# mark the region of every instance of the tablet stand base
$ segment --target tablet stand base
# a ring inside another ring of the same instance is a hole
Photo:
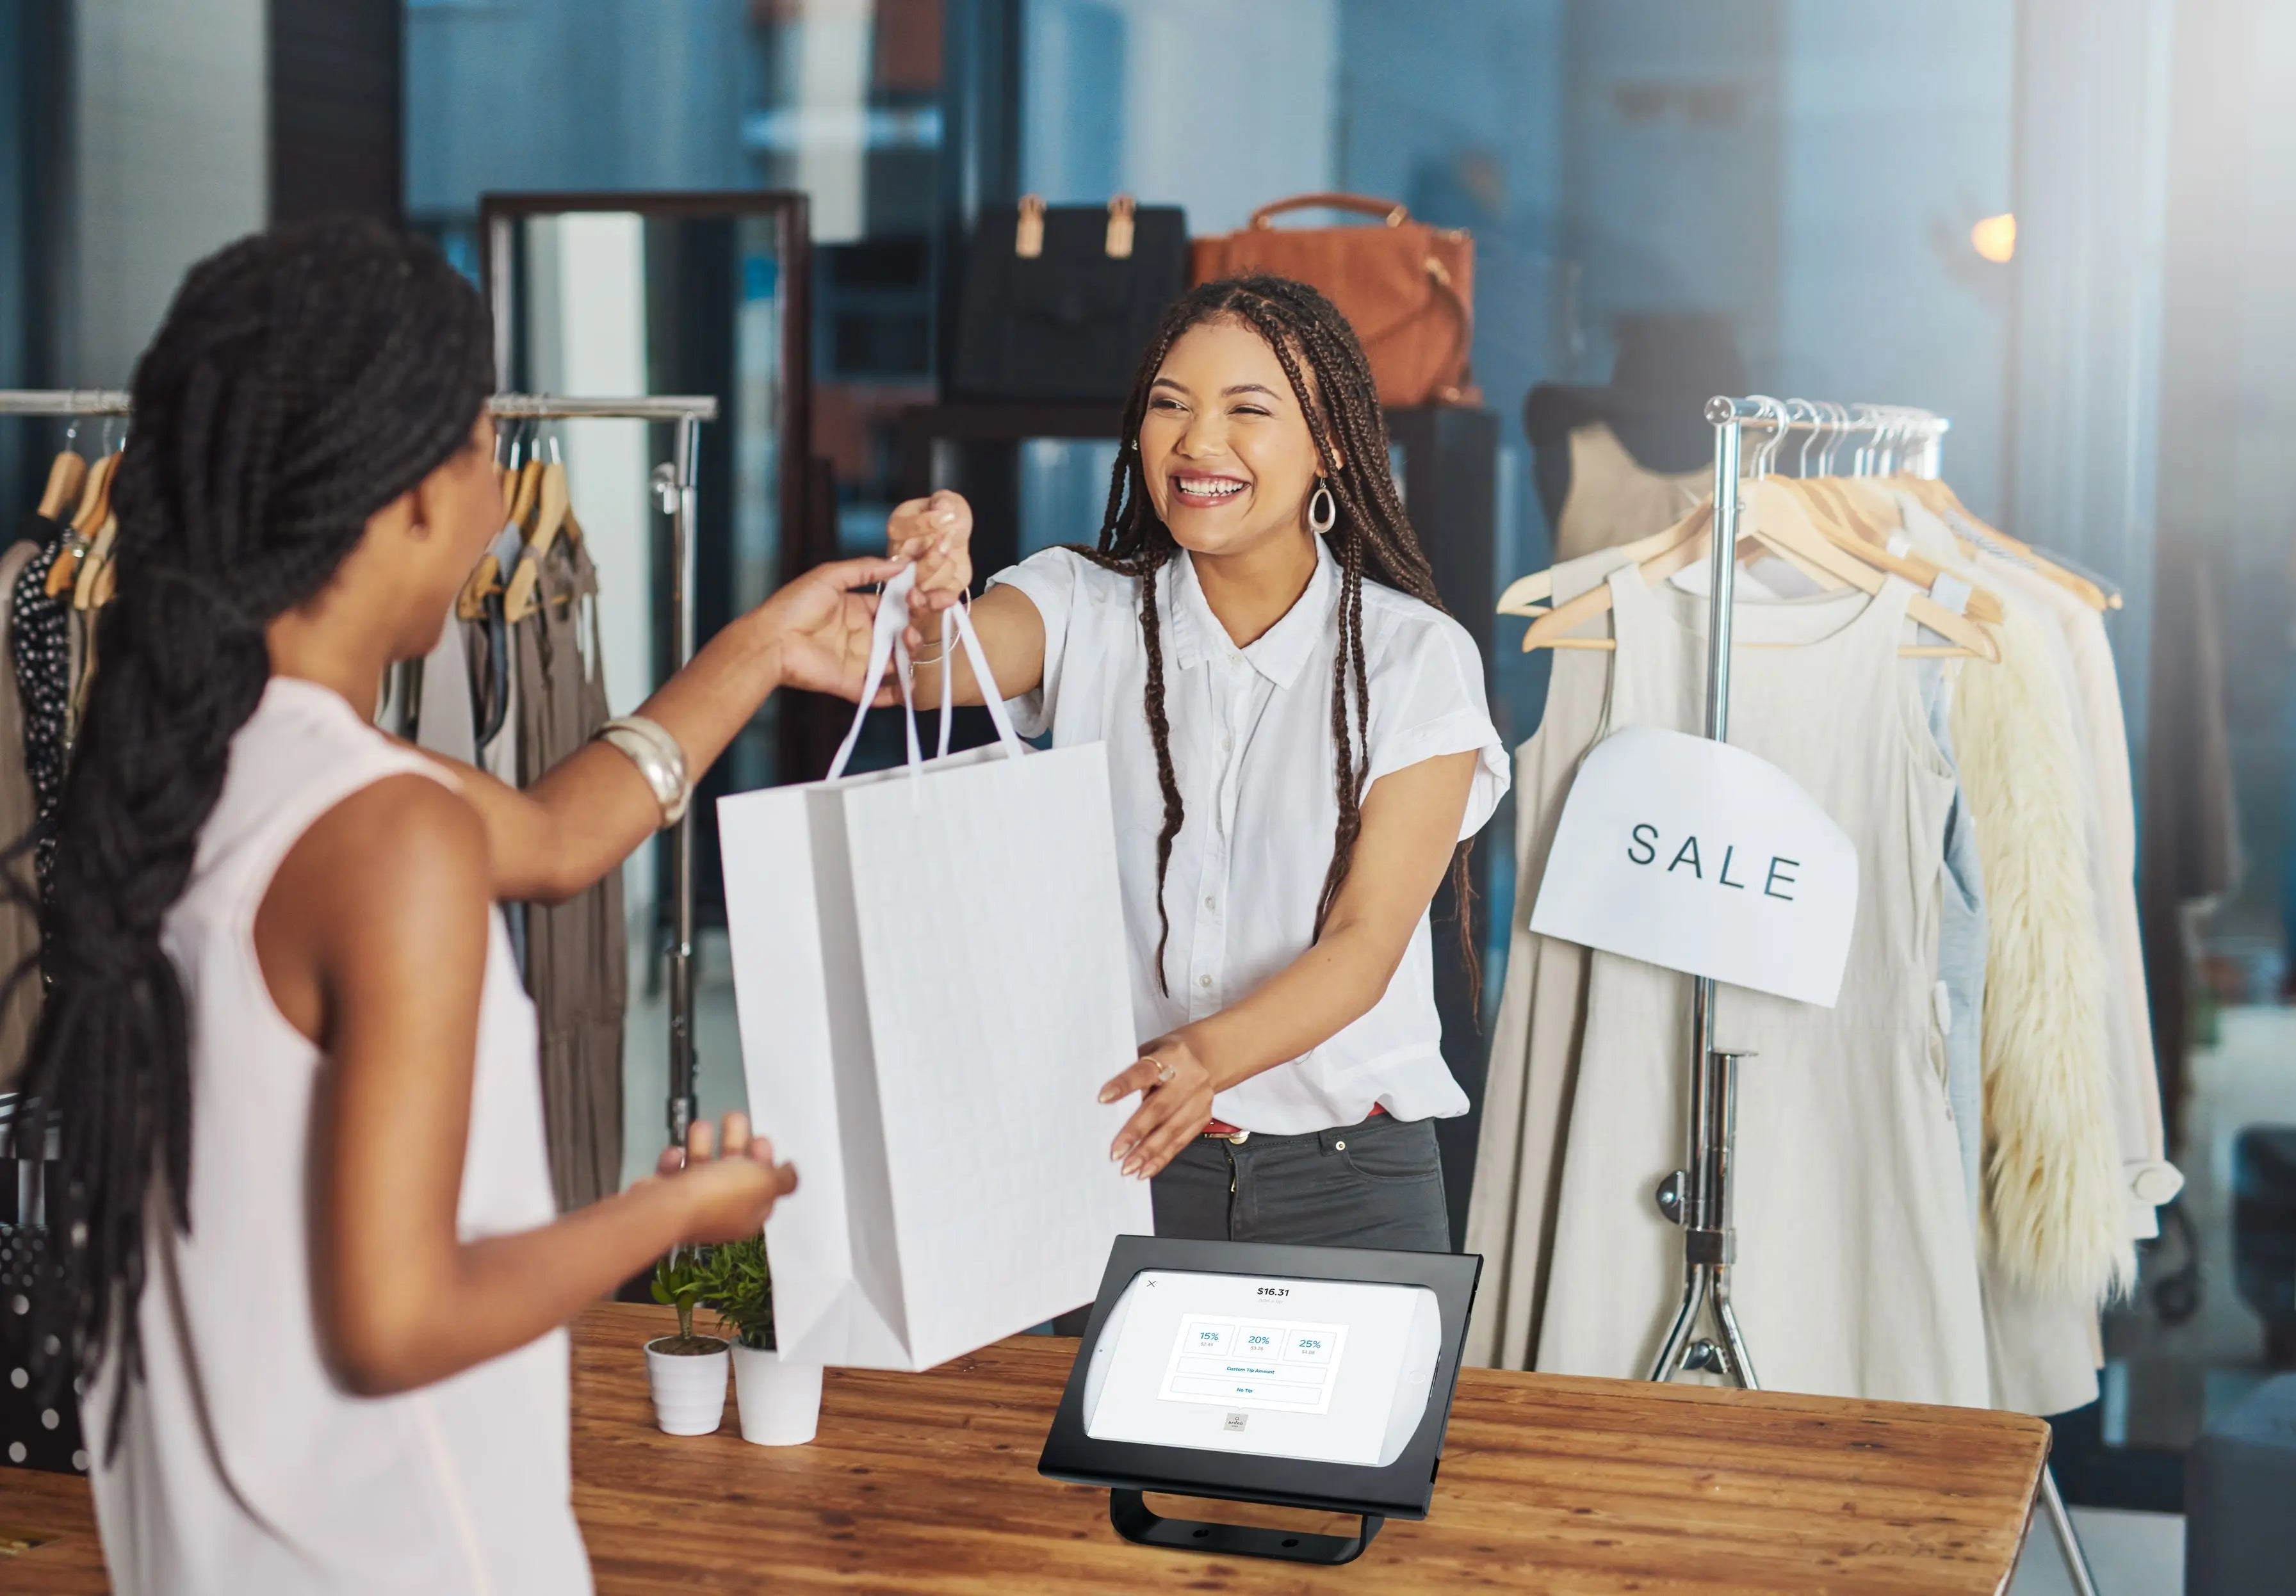
[[[1362,1514],[1360,1533],[1351,1537],[1160,1517],[1146,1506],[1142,1491],[1115,1488],[1110,1494],[1110,1520],[1124,1539],[1144,1545],[1233,1556],[1249,1556],[1323,1565],[1346,1564],[1359,1556],[1374,1537],[1385,1520],[1380,1515]]]

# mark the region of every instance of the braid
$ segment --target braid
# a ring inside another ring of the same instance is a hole
[[[1369,772],[1367,664],[1363,640],[1363,587],[1367,571],[1378,580],[1445,613],[1428,558],[1414,532],[1389,469],[1389,436],[1367,359],[1351,326],[1328,298],[1305,283],[1278,277],[1255,276],[1206,283],[1191,291],[1168,308],[1137,368],[1118,435],[1123,439],[1095,547],[1073,551],[1095,563],[1138,581],[1148,668],[1144,708],[1154,748],[1164,807],[1158,852],[1158,985],[1168,994],[1163,959],[1170,929],[1163,891],[1170,852],[1185,815],[1169,751],[1156,575],[1179,551],[1150,503],[1137,441],[1154,379],[1173,343],[1192,327],[1218,319],[1242,322],[1263,337],[1282,365],[1308,422],[1340,519],[1332,534],[1341,571],[1332,694],[1337,819],[1332,858],[1314,921],[1317,937],[1349,873]],[[1472,839],[1456,850],[1450,873],[1457,906],[1459,946],[1470,975],[1472,1006],[1480,1009],[1480,971],[1472,934]]]
[[[371,515],[414,486],[462,446],[492,386],[490,337],[484,304],[432,247],[371,223],[332,221],[280,228],[234,244],[191,269],[133,381],[135,430],[118,470],[117,597],[98,621],[101,664],[60,807],[59,847],[43,936],[51,987],[29,1050],[19,1126],[54,1126],[61,1146],[48,1182],[50,1255],[34,1298],[30,1346],[52,1393],[66,1377],[89,1374],[115,1345],[127,1379],[140,1373],[136,1307],[148,1270],[146,1227],[160,1183],[171,1223],[189,1232],[192,1143],[191,1013],[178,973],[161,945],[162,919],[185,889],[199,839],[223,787],[232,738],[254,712],[271,674],[265,624],[316,595],[357,543]],[[127,1403],[113,1406],[114,1445]]]

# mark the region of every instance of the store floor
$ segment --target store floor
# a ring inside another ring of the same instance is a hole
[[[2107,1316],[2103,1429],[2106,1444],[2181,1451],[2267,1377],[2262,1322],[2241,1297],[2235,1284],[2232,1226],[2234,1143],[2241,1130],[2255,1125],[2296,1125],[2296,1009],[2259,1005],[2227,1009],[2221,1013],[2214,1045],[2194,1050],[2182,1142],[2172,1156],[2187,1180],[2180,1207],[2198,1244],[2200,1302],[2190,1316],[2173,1325],[2164,1321],[2149,1294],[2161,1280],[2190,1259],[2181,1238],[2172,1236],[2147,1250],[2141,1297]]]
[[[2182,1516],[2075,1508],[2073,1515],[2100,1596],[2174,1596],[2183,1587],[2184,1523]],[[2037,1514],[2010,1589],[2010,1596],[2074,1596],[2075,1590],[2047,1526]]]
[[[635,970],[631,980],[631,1001],[625,1035],[625,1185],[652,1172],[667,1141],[668,1048],[667,987],[655,989]],[[698,1092],[701,1113],[710,1117],[747,1107],[726,939],[722,931],[702,933],[696,940],[696,1027]]]

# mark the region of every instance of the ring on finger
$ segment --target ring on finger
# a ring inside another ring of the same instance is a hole
[[[1169,1060],[1160,1058],[1153,1058],[1150,1060],[1155,1064],[1157,1070],[1157,1084],[1161,1085],[1169,1084],[1177,1076],[1177,1068]]]

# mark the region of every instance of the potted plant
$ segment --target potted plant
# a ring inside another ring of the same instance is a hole
[[[704,1299],[734,1336],[732,1357],[742,1433],[747,1441],[767,1445],[800,1445],[813,1440],[816,1432],[823,1383],[822,1367],[785,1361],[776,1349],[774,1330],[771,1277],[762,1237],[718,1246],[709,1252]]]
[[[679,1334],[649,1341],[645,1348],[650,1381],[659,1427],[671,1435],[701,1435],[713,1433],[720,1425],[726,1395],[729,1345],[721,1338],[695,1335],[693,1325],[693,1310],[704,1300],[710,1262],[699,1249],[680,1248],[659,1262],[651,1290],[657,1302],[676,1308]]]

